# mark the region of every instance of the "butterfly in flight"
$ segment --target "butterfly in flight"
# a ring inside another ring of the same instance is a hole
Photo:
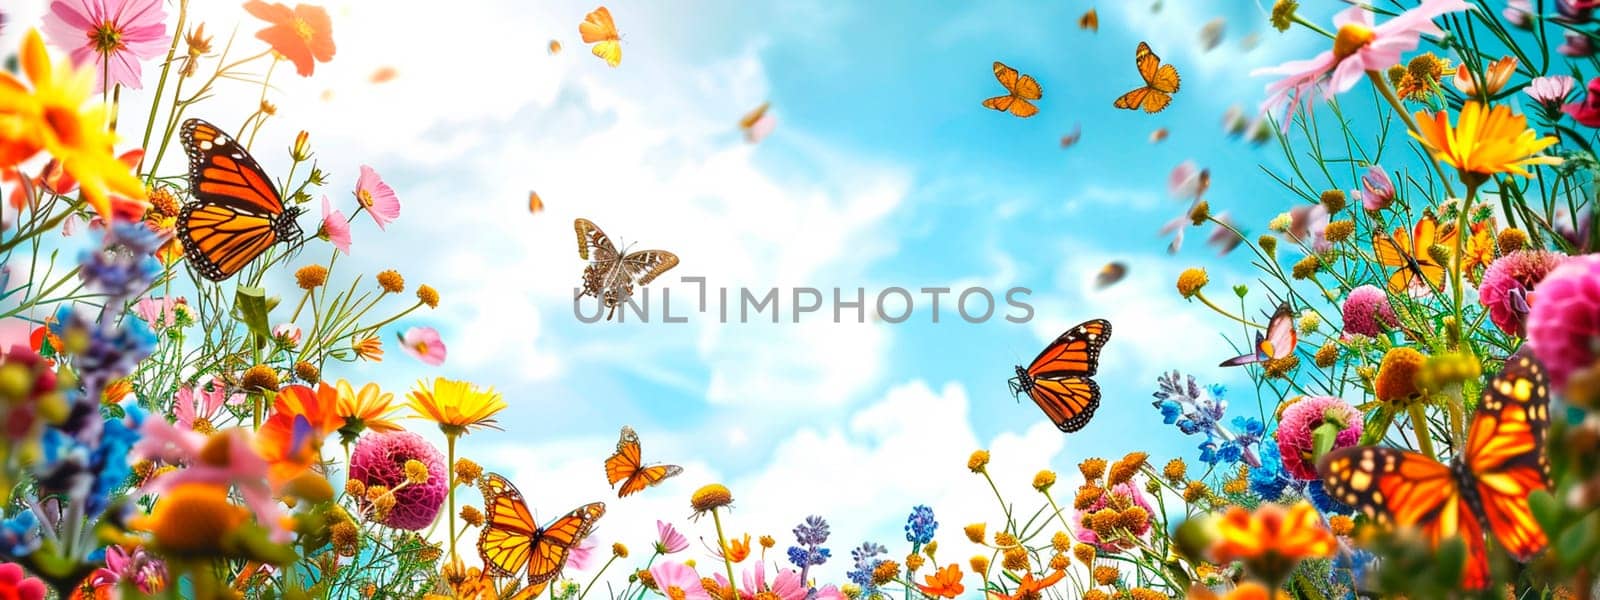
[[[1105,264],[1097,273],[1095,279],[1095,284],[1097,289],[1104,289],[1121,281],[1126,275],[1128,271],[1128,267],[1125,263],[1118,261],[1113,261]]]
[[[595,224],[586,219],[579,218],[574,221],[580,258],[591,261],[583,273],[583,288],[574,299],[589,295],[597,298],[609,311],[606,318],[611,319],[617,307],[631,298],[634,285],[646,285],[663,273],[677,265],[679,260],[675,254],[661,250],[644,250],[623,254]]]
[[[1039,100],[1042,96],[1042,88],[1031,75],[1019,75],[1018,71],[996,60],[993,64],[994,76],[1006,89],[1008,95],[993,97],[983,101],[983,106],[1002,112],[1009,112],[1018,117],[1025,118],[1033,116],[1038,113],[1038,108],[1029,100]]]
[[[1078,26],[1082,29],[1098,33],[1099,21],[1097,11],[1091,8],[1081,16],[1078,21]]]
[[[583,42],[593,44],[591,50],[594,55],[604,60],[611,67],[619,66],[622,56],[620,36],[609,11],[605,6],[600,6],[586,15],[585,20],[579,26],[579,32]]]
[[[1071,133],[1063,135],[1060,140],[1060,145],[1062,149],[1068,148],[1078,143],[1081,138],[1081,125],[1076,123],[1073,130]]]
[[[597,502],[584,505],[542,527],[537,524],[522,495],[508,480],[498,474],[486,473],[480,483],[480,489],[484,497],[485,519],[478,543],[478,550],[486,572],[496,577],[520,577],[525,571],[528,588],[535,590],[529,596],[535,596],[560,575],[570,551],[591,533],[596,522],[605,512],[605,504]]]
[[[1103,319],[1095,319],[1081,324],[1063,333],[1040,353],[1027,368],[1015,366],[1016,377],[1008,381],[1013,395],[1026,393],[1061,431],[1070,433],[1082,429],[1090,420],[1099,404],[1100,392],[1097,383],[1089,378],[1097,372],[1100,351],[1111,335],[1111,323]]]
[[[1144,85],[1121,96],[1114,101],[1114,106],[1120,109],[1137,110],[1142,108],[1146,113],[1157,113],[1166,108],[1172,100],[1172,95],[1178,91],[1180,86],[1180,78],[1175,66],[1161,64],[1160,58],[1154,54],[1147,43],[1140,42],[1136,50],[1136,65],[1140,74],[1144,81]]]
[[[608,480],[611,485],[622,484],[618,491],[619,499],[635,493],[682,473],[682,468],[678,466],[660,464],[644,466],[642,462],[640,441],[635,431],[630,426],[623,426],[615,453],[604,462]]]
[[[1165,127],[1161,127],[1152,131],[1149,137],[1150,144],[1157,144],[1165,140],[1169,137],[1169,130]]]
[[[189,158],[189,180],[194,201],[183,206],[176,220],[178,236],[191,265],[205,278],[214,281],[225,281],[278,242],[296,243],[303,233],[295,219],[301,212],[299,207],[286,207],[272,181],[251,155],[232,138],[211,124],[199,119],[189,119],[182,125],[180,137]]]
[[[1286,358],[1294,352],[1298,339],[1294,324],[1294,318],[1289,303],[1281,303],[1271,318],[1265,335],[1257,331],[1252,352],[1235,357],[1223,362],[1219,366],[1239,366]]]
[[[775,128],[776,118],[769,113],[770,103],[765,102],[742,117],[739,124],[747,143],[753,144],[758,143],[768,135]]]
[[[548,54],[552,55],[556,55],[560,53],[562,49],[562,45],[560,41],[555,39],[552,39],[548,42],[547,49]]]
[[[1399,268],[1389,277],[1388,288],[1395,293],[1403,293],[1414,286],[1420,288],[1423,281],[1436,290],[1442,290],[1446,271],[1445,266],[1441,265],[1426,250],[1436,244],[1453,250],[1457,233],[1453,228],[1447,233],[1440,235],[1439,226],[1432,215],[1426,215],[1417,222],[1410,235],[1402,228],[1396,228],[1391,236],[1379,232],[1374,234],[1373,247],[1378,262],[1383,266]]]
[[[1467,443],[1449,465],[1422,454],[1388,447],[1348,447],[1325,455],[1318,468],[1329,496],[1357,509],[1384,525],[1418,530],[1436,546],[1443,540],[1462,538],[1468,550],[1462,585],[1479,590],[1489,585],[1489,567],[1486,554],[1486,529],[1515,558],[1524,562],[1548,546],[1548,538],[1535,520],[1528,498],[1533,492],[1550,489],[1545,443],[1549,424],[1548,376],[1543,367],[1531,357],[1514,354],[1483,392],[1467,435]]]

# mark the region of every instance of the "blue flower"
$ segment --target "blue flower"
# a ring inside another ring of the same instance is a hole
[[[0,521],[0,550],[9,557],[21,557],[29,555],[38,548],[41,542],[37,518],[31,510],[23,510],[13,517]]]
[[[886,547],[870,542],[865,542],[858,548],[851,550],[855,568],[847,573],[847,577],[863,590],[861,597],[870,598],[877,590],[877,586],[873,584],[873,572],[884,559],[878,558],[878,556],[887,552]]]
[[[1231,423],[1241,432],[1241,435],[1258,438],[1263,434],[1265,429],[1264,424],[1260,419],[1252,417],[1237,416],[1232,419]]]
[[[1236,441],[1228,441],[1220,446],[1217,453],[1219,460],[1230,464],[1236,462],[1243,456],[1243,447]]]
[[[1209,465],[1215,465],[1220,459],[1217,452],[1218,448],[1216,443],[1209,439],[1198,446],[1201,452],[1199,459],[1202,462]]]
[[[1163,423],[1169,425],[1179,422],[1179,419],[1183,412],[1182,406],[1176,402],[1171,400],[1162,400],[1157,406],[1163,417]]]
[[[1193,420],[1186,418],[1180,420],[1176,423],[1181,432],[1187,435],[1193,435],[1202,432],[1205,428],[1199,423]]]
[[[1213,383],[1205,387],[1210,396],[1216,400],[1220,400],[1224,398],[1226,393],[1226,385]]]
[[[89,290],[110,296],[115,300],[106,303],[120,306],[122,302],[143,292],[160,272],[161,264],[151,255],[161,244],[161,238],[143,224],[123,223],[115,226],[103,235],[100,248],[85,251],[80,258],[79,276]]]
[[[1282,469],[1281,458],[1275,443],[1269,441],[1262,444],[1259,448],[1261,455],[1261,465],[1251,469],[1248,478],[1252,492],[1266,502],[1278,501],[1282,497],[1284,489],[1291,483],[1290,479]]]
[[[814,515],[806,518],[804,522],[796,527],[793,531],[799,545],[817,546],[826,542],[829,536],[829,525],[822,517]]]
[[[1353,509],[1335,499],[1326,492],[1321,481],[1317,480],[1309,482],[1306,486],[1306,494],[1318,511],[1324,514],[1350,514]]]
[[[938,524],[931,508],[925,505],[916,505],[908,517],[905,527],[907,541],[918,545],[927,544],[933,540]]]

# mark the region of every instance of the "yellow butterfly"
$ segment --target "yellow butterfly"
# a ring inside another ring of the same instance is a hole
[[[606,61],[609,66],[616,67],[620,64],[622,53],[620,45],[620,37],[609,10],[605,6],[601,6],[586,15],[584,22],[579,24],[579,31],[583,42],[593,44],[592,53],[596,56]]]
[[[1159,57],[1154,54],[1147,43],[1141,41],[1136,50],[1136,65],[1146,84],[1121,96],[1114,103],[1115,108],[1134,110],[1142,108],[1146,113],[1156,113],[1166,108],[1172,100],[1172,95],[1178,91],[1180,86],[1180,78],[1176,68],[1171,65],[1162,65]]]
[[[1026,118],[1036,115],[1039,109],[1028,100],[1039,100],[1042,96],[1042,88],[1031,75],[1019,75],[1018,71],[996,60],[993,65],[994,76],[1007,90],[1007,95],[989,98],[981,103],[986,107],[1003,112],[1008,111],[1018,117]]]

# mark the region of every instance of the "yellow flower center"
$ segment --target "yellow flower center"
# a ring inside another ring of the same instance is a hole
[[[109,55],[123,48],[121,40],[121,33],[116,24],[110,21],[105,21],[87,33],[87,37],[91,40],[97,52],[103,56]]]
[[[293,25],[296,33],[303,41],[310,42],[314,35],[315,31],[303,18],[295,18]]]
[[[363,189],[362,190],[358,190],[356,194],[358,201],[362,206],[370,209],[374,203],[370,191]]]
[[[195,431],[195,432],[208,435],[215,432],[216,430],[213,424],[205,417],[195,417],[191,424],[191,430]]]
[[[78,112],[65,106],[50,106],[44,109],[43,117],[51,132],[63,147],[78,148],[85,140],[82,124],[78,118]]]
[[[687,596],[686,592],[678,586],[670,586],[665,592],[667,597],[672,600],[684,600]]]
[[[1352,23],[1344,25],[1340,28],[1335,38],[1333,51],[1336,59],[1342,60],[1354,54],[1371,42],[1375,39],[1375,31],[1363,25]]]

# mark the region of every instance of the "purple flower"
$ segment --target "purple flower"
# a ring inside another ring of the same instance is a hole
[[[1398,320],[1390,304],[1388,296],[1382,289],[1369,284],[1358,287],[1349,293],[1342,307],[1345,333],[1364,335],[1370,337],[1380,336],[1386,329],[1398,327]]]
[[[1534,290],[1535,286],[1567,258],[1564,254],[1540,250],[1520,250],[1496,259],[1486,270],[1478,290],[1479,301],[1489,312],[1490,319],[1503,333],[1522,335],[1526,318],[1529,313],[1529,293]]]
[[[1586,34],[1572,31],[1568,31],[1565,35],[1565,42],[1556,49],[1560,54],[1571,57],[1583,57],[1592,55],[1595,51],[1593,43]]]
[[[1385,209],[1392,203],[1396,196],[1396,189],[1393,182],[1385,169],[1377,165],[1373,165],[1364,172],[1361,178],[1362,189],[1359,196],[1364,209],[1375,211]]]
[[[1576,85],[1576,81],[1573,77],[1565,75],[1552,75],[1532,79],[1523,91],[1536,102],[1547,108],[1561,106]]]

